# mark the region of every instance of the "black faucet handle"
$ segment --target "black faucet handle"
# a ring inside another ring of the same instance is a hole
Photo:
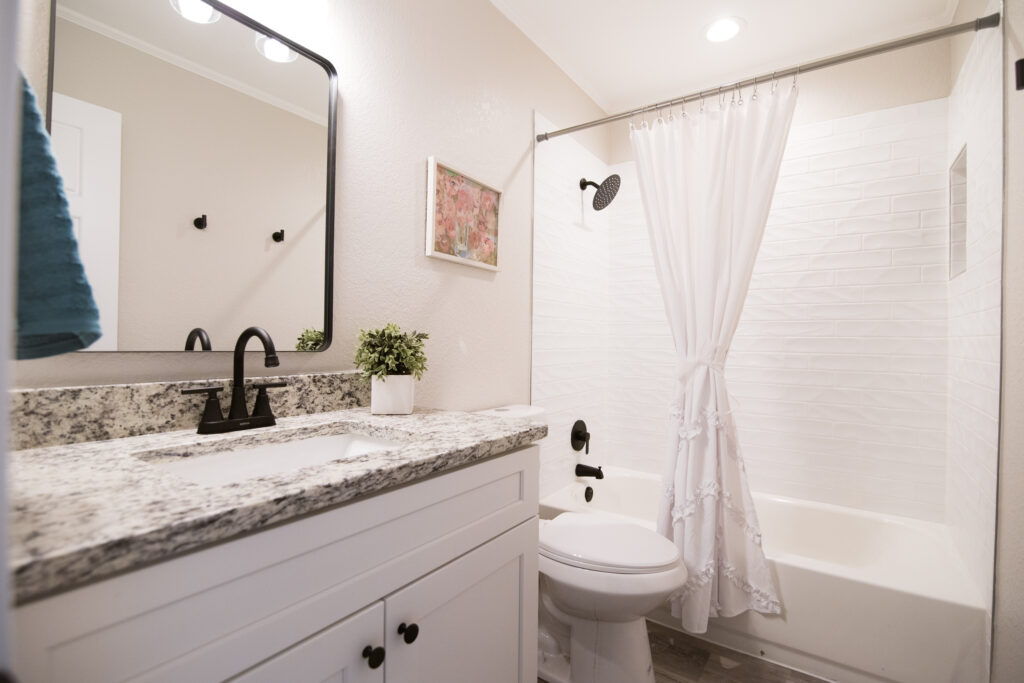
[[[253,385],[258,391],[251,416],[266,418],[270,420],[270,424],[274,424],[275,417],[272,410],[267,392],[267,388],[278,388],[287,386],[287,382],[271,382],[267,383],[258,383]]]
[[[209,394],[212,398],[225,389],[221,386],[215,386],[213,387],[192,387],[189,389],[182,389],[180,393],[202,393]]]
[[[200,429],[206,424],[223,420],[223,415],[218,397],[216,396],[223,390],[224,386],[208,386],[183,389],[180,392],[185,395],[206,393],[207,397],[201,422]]]
[[[277,382],[255,383],[252,386],[260,390],[262,394],[266,389],[275,388],[282,388],[288,386],[288,383],[284,381],[275,381]]]

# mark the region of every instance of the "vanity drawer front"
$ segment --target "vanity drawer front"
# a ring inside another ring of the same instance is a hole
[[[14,614],[19,646],[18,672],[24,680],[87,681],[142,680],[217,680],[230,677],[287,648],[534,516],[537,510],[537,450],[534,446],[249,536],[18,608]]]

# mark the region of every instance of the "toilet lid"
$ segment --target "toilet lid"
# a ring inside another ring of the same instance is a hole
[[[651,573],[666,570],[678,563],[680,556],[677,548],[671,541],[648,529],[632,523],[612,520],[591,514],[565,512],[541,526],[539,536],[539,553],[561,563],[583,568],[614,573]]]

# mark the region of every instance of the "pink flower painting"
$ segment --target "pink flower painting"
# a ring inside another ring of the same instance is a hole
[[[460,173],[431,158],[429,162],[432,179],[429,201],[432,211],[428,211],[427,254],[492,269],[497,269],[498,220],[500,192]]]

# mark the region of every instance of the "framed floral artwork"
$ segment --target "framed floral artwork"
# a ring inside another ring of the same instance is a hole
[[[498,223],[501,192],[450,167],[431,156],[428,160],[428,188],[426,230],[426,255],[494,271],[498,270]]]

